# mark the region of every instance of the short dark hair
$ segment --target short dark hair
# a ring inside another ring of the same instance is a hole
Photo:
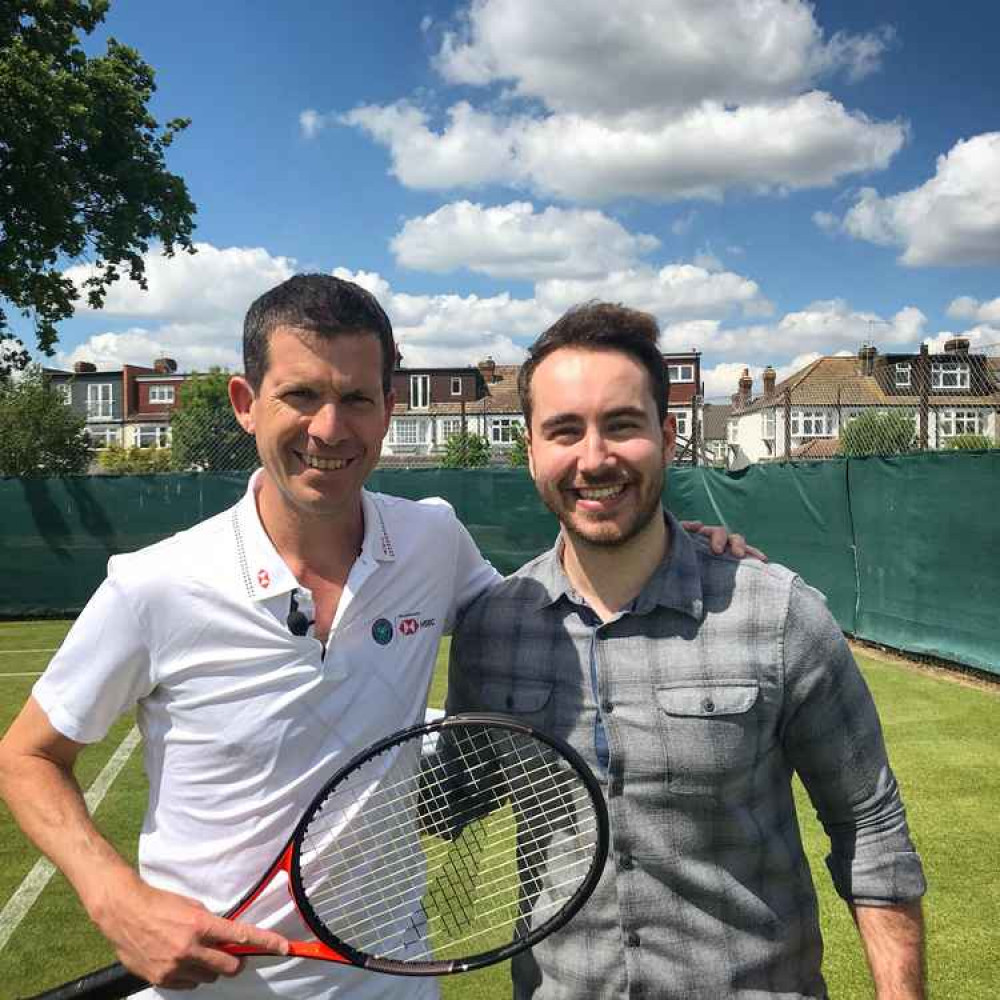
[[[392,389],[392,374],[396,358],[395,344],[390,320],[373,295],[355,283],[328,274],[298,274],[261,295],[251,304],[244,321],[243,350],[245,377],[256,393],[259,388],[269,365],[268,349],[270,336],[278,326],[292,327],[326,338],[344,334],[371,333],[378,338],[382,351],[382,383],[384,394]]]
[[[668,410],[669,378],[663,357],[657,346],[659,328],[656,319],[650,314],[613,303],[589,302],[572,308],[540,335],[528,350],[528,359],[521,367],[518,379],[518,388],[527,426],[530,430],[532,409],[531,382],[538,365],[549,355],[561,348],[618,351],[635,359],[647,371],[660,422],[665,420]]]

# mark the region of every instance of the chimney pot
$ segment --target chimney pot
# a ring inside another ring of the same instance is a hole
[[[774,391],[776,382],[776,373],[772,366],[768,364],[763,373],[763,389],[766,396],[772,395]]]
[[[177,371],[177,363],[175,359],[164,357],[154,359],[153,366],[155,372],[162,374],[171,374]]]
[[[945,342],[944,347],[944,352],[950,354],[967,354],[970,346],[970,342],[968,338],[962,337],[954,337]]]
[[[78,374],[83,373],[93,373],[97,371],[96,365],[94,363],[86,361],[79,361],[74,363],[73,367],[73,371]]]

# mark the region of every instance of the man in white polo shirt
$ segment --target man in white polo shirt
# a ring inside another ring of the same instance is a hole
[[[499,579],[448,505],[439,499],[415,502],[369,493],[362,485],[376,463],[392,410],[391,376],[395,353],[390,322],[371,294],[349,282],[322,275],[299,275],[264,294],[249,308],[244,329],[245,376],[230,381],[231,402],[243,427],[255,437],[262,464],[237,506],[159,544],[110,559],[108,576],[84,610],[0,746],[0,790],[26,833],[68,877],[89,914],[129,969],[165,988],[201,987],[205,999],[271,997],[423,998],[436,996],[434,981],[377,976],[346,967],[279,957],[242,962],[217,947],[239,941],[283,954],[287,938],[305,933],[282,887],[261,897],[242,924],[221,919],[277,854],[297,818],[335,766],[378,738],[422,719],[438,642],[462,608]],[[95,830],[72,771],[82,747],[103,738],[117,717],[134,708],[142,733],[150,796],[139,845],[138,874]]]

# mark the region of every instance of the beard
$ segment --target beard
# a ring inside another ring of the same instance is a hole
[[[634,507],[625,519],[613,514],[605,518],[595,518],[571,509],[566,504],[564,491],[557,486],[539,489],[541,499],[546,506],[558,519],[563,530],[580,542],[597,548],[613,548],[625,545],[645,530],[653,519],[662,513],[662,494],[665,478],[665,472],[652,480],[631,479],[627,488],[636,490]],[[589,483],[588,487],[596,489],[612,484],[617,481]]]

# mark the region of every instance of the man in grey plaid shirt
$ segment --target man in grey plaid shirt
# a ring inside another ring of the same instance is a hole
[[[666,376],[652,316],[608,304],[592,304],[569,312],[537,340],[520,375],[531,471],[541,497],[562,523],[556,545],[470,606],[453,637],[448,711],[487,710],[515,714],[572,743],[605,780],[614,849],[597,891],[568,927],[513,961],[516,999],[639,997],[692,1000],[826,998],[816,896],[800,838],[791,786],[793,772],[800,776],[831,840],[828,870],[857,923],[880,1000],[924,1000],[922,896],[926,886],[870,693],[822,596],[785,567],[714,554],[702,538],[688,536],[661,503],[665,467],[673,457],[677,431],[666,410]]]

